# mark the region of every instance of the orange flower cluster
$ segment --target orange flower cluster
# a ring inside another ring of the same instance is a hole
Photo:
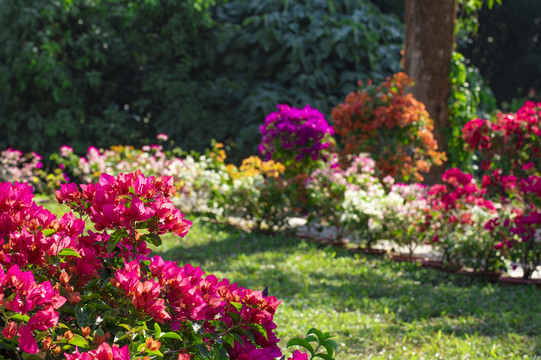
[[[437,151],[438,146],[432,132],[433,128],[433,122],[425,108],[424,104],[418,101],[410,94],[405,93],[405,88],[413,85],[413,81],[404,73],[397,73],[393,77],[389,77],[380,85],[376,86],[369,80],[366,85],[359,81],[359,90],[346,96],[345,103],[340,104],[333,109],[331,115],[336,133],[339,137],[339,142],[342,148],[341,155],[357,154],[363,152],[369,152],[376,162],[377,167],[383,176],[391,175],[398,181],[423,181],[422,173],[427,173],[432,165],[441,165],[445,158],[445,154]]]
[[[211,150],[210,151],[209,155],[212,159],[218,163],[223,163],[227,157],[225,152],[223,143],[217,142],[215,143],[214,143]]]

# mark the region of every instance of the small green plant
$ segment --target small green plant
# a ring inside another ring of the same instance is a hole
[[[302,338],[297,337],[292,339],[287,343],[287,347],[294,346],[299,346],[307,350],[311,354],[310,360],[316,358],[320,358],[326,360],[334,360],[334,354],[337,350],[338,346],[336,342],[330,339],[332,337],[329,333],[325,333],[315,328],[311,328],[308,332],[306,337]],[[312,344],[316,344],[315,349]]]

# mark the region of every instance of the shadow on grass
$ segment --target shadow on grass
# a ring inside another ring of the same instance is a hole
[[[272,294],[283,300],[299,312],[315,307],[342,312],[354,310],[372,316],[383,316],[397,333],[405,335],[412,326],[422,328],[424,333],[444,333],[462,337],[477,333],[486,336],[500,336],[510,333],[534,336],[538,334],[537,326],[541,321],[541,313],[539,309],[540,289],[529,287],[508,288],[452,274],[421,268],[414,264],[394,262],[372,256],[353,254],[344,250],[322,245],[310,244],[293,237],[279,235],[248,234],[229,226],[220,224],[204,224],[185,242],[168,248],[159,254],[168,259],[199,266],[210,273],[217,271],[227,273],[230,280],[237,281],[244,286],[256,289],[268,286]]]

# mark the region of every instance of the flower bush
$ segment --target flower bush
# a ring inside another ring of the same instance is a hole
[[[475,183],[471,174],[467,174],[456,168],[452,168],[445,171],[442,177],[444,184],[433,185],[428,192],[428,199],[433,217],[428,224],[433,244],[441,251],[444,264],[451,266],[468,266],[476,270],[489,271],[496,271],[504,268],[503,254],[495,247],[497,240],[484,226],[487,222],[497,217],[497,208],[500,204],[495,205],[492,201],[485,199],[485,190],[481,188]]]
[[[525,178],[518,178],[512,175],[506,176],[496,171],[491,176],[487,175],[483,178],[483,185],[491,192],[500,196],[503,205],[496,218],[486,223],[485,228],[492,233],[497,242],[495,248],[505,254],[508,259],[522,266],[524,279],[530,278],[541,262],[541,178],[536,175],[531,175]]]
[[[34,354],[40,358],[97,360],[102,359],[124,360],[137,358],[192,359],[274,359],[282,356],[275,333],[273,318],[280,301],[259,291],[254,291],[204,273],[201,269],[164,260],[158,256],[151,256],[146,243],[161,244],[160,236],[169,232],[184,237],[192,225],[174,205],[170,198],[175,192],[172,177],[144,177],[141,172],[113,176],[103,173],[97,182],[78,186],[73,183],[65,184],[55,193],[58,200],[72,209],[60,219],[34,202],[31,185],[20,183],[0,183],[0,237],[4,242],[0,255],[0,282],[2,286],[0,309],[3,326],[0,353],[5,358],[19,358],[21,353]],[[326,336],[309,339],[327,345],[327,358],[331,358],[335,348]],[[308,359],[306,354],[295,351],[290,359]],[[85,231],[85,218],[93,224],[93,230]],[[290,345],[306,345],[299,338]]]
[[[540,208],[539,171],[541,164],[539,153],[541,146],[541,104],[529,101],[515,113],[498,113],[494,120],[475,119],[466,124],[463,130],[463,137],[470,151],[478,153],[481,160],[482,185],[490,197],[497,199],[503,204],[496,219],[492,219],[484,226],[497,240],[496,249],[504,253],[510,260],[520,264],[524,271],[524,278],[529,278],[541,263],[541,249],[538,230],[541,226]]]
[[[339,156],[335,154],[328,160],[326,168],[314,170],[305,182],[307,191],[313,211],[313,217],[335,227],[338,240],[347,235],[354,235],[368,246],[379,239],[379,229],[381,229],[381,210],[380,205],[385,195],[385,189],[380,180],[375,176],[374,161],[369,157],[362,155],[354,157],[349,167],[344,170],[339,165]]]
[[[59,152],[52,155],[51,159],[57,162],[67,181],[73,179],[82,183],[96,182],[104,172],[113,175],[141,170],[145,176],[171,176],[177,189],[174,201],[184,211],[214,213],[221,213],[213,202],[214,196],[222,193],[227,185],[228,176],[224,162],[226,156],[222,144],[213,142],[212,148],[207,150],[205,154],[200,154],[195,152],[187,153],[177,148],[170,151],[165,151],[162,145],[148,145],[137,149],[131,146],[117,145],[107,149],[100,149],[90,146],[85,157],[80,157],[73,153],[73,149],[65,145],[60,148]],[[158,139],[163,142],[168,136],[164,134],[159,134]]]
[[[324,116],[317,110],[312,108],[308,105],[301,109],[294,108],[287,105],[277,105],[278,111],[270,114],[266,117],[264,125],[260,126],[262,138],[259,148],[259,152],[267,161],[272,159],[285,165],[287,171],[297,174],[313,169],[313,164],[318,160],[326,160],[329,151],[332,147],[334,131],[333,127],[328,124]]]
[[[381,237],[390,241],[397,246],[407,248],[411,257],[416,247],[424,242],[426,237],[426,226],[425,226],[428,209],[427,196],[427,186],[420,184],[409,184],[398,183],[392,184],[389,192],[382,202],[382,223]]]
[[[445,154],[437,151],[438,146],[432,134],[433,123],[423,104],[418,101],[410,94],[405,94],[405,89],[414,83],[403,73],[398,73],[377,86],[370,81],[365,85],[359,81],[359,90],[346,96],[345,102],[340,104],[333,109],[331,115],[342,149],[342,154],[357,154],[361,152],[369,152],[374,159],[383,177],[389,175],[402,182],[423,181],[422,173],[427,173],[432,165],[441,165],[445,158]]]
[[[225,215],[239,217],[252,221],[257,229],[274,231],[285,229],[288,225],[288,218],[292,213],[292,207],[290,195],[291,188],[288,181],[283,176],[285,166],[272,160],[264,161],[254,155],[243,160],[239,168],[232,164],[227,164],[226,169],[230,177],[228,189],[216,196],[218,207],[223,209]]]
[[[491,121],[484,119],[475,119],[467,123],[463,129],[463,137],[470,151],[476,151],[480,154],[482,171],[489,172],[500,171],[505,175],[512,175],[520,177],[528,176],[528,169],[541,169],[541,159],[540,155],[541,143],[541,103],[536,103],[529,101],[515,113],[504,114],[500,113]]]
[[[23,182],[29,182],[34,184],[38,184],[42,175],[40,170],[43,168],[42,157],[38,154],[34,152],[26,154],[19,150],[9,148],[0,152],[0,182],[12,182],[16,181]]]

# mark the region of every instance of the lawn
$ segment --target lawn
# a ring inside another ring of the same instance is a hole
[[[165,237],[163,245],[155,251],[166,259],[199,266],[206,271],[253,289],[264,289],[267,285],[270,293],[283,301],[275,318],[283,347],[291,337],[302,335],[313,326],[333,334],[340,347],[336,360],[368,359],[541,359],[541,335],[538,330],[541,323],[541,290],[532,286],[520,287],[504,287],[464,277],[421,268],[414,264],[394,262],[380,258],[350,253],[343,249],[308,243],[292,236],[246,233],[230,226],[197,219],[186,238]],[[55,213],[61,210],[54,207]]]

